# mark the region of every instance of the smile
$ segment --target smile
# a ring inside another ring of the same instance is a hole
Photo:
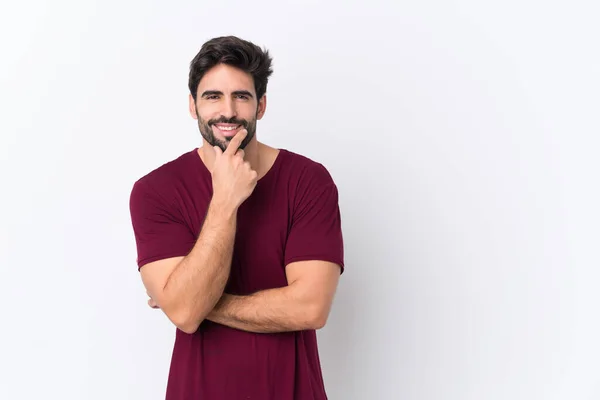
[[[241,128],[241,125],[223,124],[214,124],[214,127],[224,135],[226,136],[230,136],[235,133],[236,133],[239,128]]]

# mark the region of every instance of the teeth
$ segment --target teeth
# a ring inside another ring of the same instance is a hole
[[[218,129],[225,131],[231,131],[237,129],[237,127],[218,127]]]

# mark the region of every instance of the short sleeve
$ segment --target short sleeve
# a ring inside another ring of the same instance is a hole
[[[338,192],[336,186],[327,174],[328,179],[315,179],[319,182],[309,184],[296,195],[299,200],[294,207],[290,231],[285,249],[285,265],[296,261],[317,260],[328,261],[340,265],[342,274],[344,269],[344,253],[340,211],[338,203]]]
[[[192,232],[177,214],[173,206],[166,201],[144,181],[137,181],[134,185],[130,197],[130,211],[137,250],[137,260],[138,270],[145,264],[162,259],[180,256],[186,256],[192,249],[196,241]]]

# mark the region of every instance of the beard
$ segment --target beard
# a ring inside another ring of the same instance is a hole
[[[201,134],[208,144],[212,146],[217,146],[224,152],[227,148],[230,142],[233,137],[226,137],[225,140],[217,139],[214,134],[213,129],[213,125],[220,123],[234,124],[239,125],[247,130],[247,135],[239,146],[239,149],[243,149],[248,145],[255,135],[256,129],[256,124],[257,120],[256,117],[249,121],[233,117],[228,119],[224,117],[217,119],[213,119],[206,121],[199,117],[198,118],[198,126]]]

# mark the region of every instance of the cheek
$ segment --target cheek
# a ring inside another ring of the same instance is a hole
[[[219,118],[220,114],[220,111],[217,105],[213,103],[209,103],[203,102],[200,107],[197,107],[196,110],[198,117],[203,121],[208,121],[212,119]]]
[[[206,125],[208,125],[208,121],[210,120],[201,115],[200,114],[198,119],[197,119],[199,124]]]
[[[202,113],[198,113],[199,117],[199,119],[202,123],[206,124],[212,119],[216,119],[220,117],[221,116],[217,113],[210,113],[210,111],[205,109],[203,109]]]

